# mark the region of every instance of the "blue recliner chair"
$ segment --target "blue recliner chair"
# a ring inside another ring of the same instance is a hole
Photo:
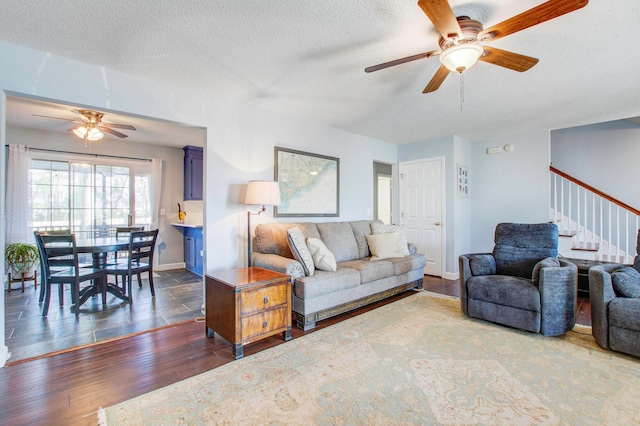
[[[495,232],[495,246],[492,253],[463,254],[459,258],[461,308],[465,315],[516,328],[549,336],[564,334],[575,326],[575,318],[577,287],[577,269],[576,265],[558,258],[558,225],[548,223],[532,224],[501,223],[497,225]]]
[[[596,266],[589,269],[589,279],[592,325],[592,334],[599,346],[640,357],[640,277],[635,271],[640,272],[640,229],[637,235],[636,255],[633,265],[625,267],[619,264],[608,264]]]

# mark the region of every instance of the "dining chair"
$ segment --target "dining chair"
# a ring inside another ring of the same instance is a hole
[[[107,266],[106,273],[108,275],[122,276],[123,280],[122,289],[123,293],[127,294],[131,305],[132,302],[132,277],[137,274],[139,287],[142,287],[141,273],[148,272],[150,289],[152,296],[155,297],[155,291],[153,281],[153,259],[158,232],[158,229],[148,231],[134,231],[129,234],[129,244],[127,254],[127,258]]]
[[[44,266],[44,262],[42,260],[46,258],[43,249],[39,243],[38,245],[39,239],[38,241],[37,235],[66,235],[71,233],[69,229],[63,229],[61,230],[49,230],[43,231],[35,230],[34,233],[36,243],[41,261],[40,260],[41,277],[45,276]],[[41,285],[39,297],[39,303],[43,302],[45,295],[45,286]],[[59,302],[60,306],[63,306],[63,287],[59,285]]]
[[[133,232],[140,231],[144,231],[144,226],[129,226],[125,227],[115,227],[115,237],[128,236]],[[117,250],[114,254],[114,262],[117,263],[118,259],[119,252]],[[126,257],[129,251],[120,252],[121,259]],[[115,284],[118,285],[118,277],[116,274],[115,279]],[[141,282],[141,277],[138,273],[138,281]]]
[[[79,305],[80,283],[103,278],[106,270],[92,267],[80,267],[75,235],[69,234],[48,235],[34,232],[41,255],[41,262],[43,266],[43,285],[45,289],[44,302],[42,316],[47,316],[50,302],[51,288],[55,283],[59,285],[60,306],[62,306],[63,296],[63,288],[65,284],[71,284],[71,297],[76,318],[79,314]]]

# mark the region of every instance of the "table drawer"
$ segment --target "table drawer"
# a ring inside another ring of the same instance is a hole
[[[247,315],[267,309],[280,305],[287,304],[287,286],[286,281],[283,283],[248,291],[242,293],[241,311],[241,315]]]
[[[288,305],[282,307],[258,313],[241,318],[242,336],[242,340],[243,342],[264,334],[280,329],[286,329],[288,326],[287,315]]]

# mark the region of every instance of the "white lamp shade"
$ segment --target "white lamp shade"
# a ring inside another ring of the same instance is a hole
[[[90,141],[96,141],[101,139],[105,136],[104,135],[100,130],[96,128],[93,128],[89,130],[89,132],[87,138]]]
[[[252,205],[279,205],[281,202],[279,182],[261,181],[250,181],[247,186],[245,200],[245,204]]]
[[[469,43],[450,47],[441,53],[439,57],[440,62],[448,69],[453,72],[461,72],[469,68],[475,64],[484,51],[481,45]]]

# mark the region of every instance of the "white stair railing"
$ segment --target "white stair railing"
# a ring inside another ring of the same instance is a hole
[[[591,258],[597,260],[625,263],[632,263],[636,253],[636,239],[638,230],[640,226],[640,211],[576,179],[557,169],[550,167],[551,175],[551,191],[550,208],[551,220],[558,224],[561,235],[572,237],[572,249],[594,253]],[[572,255],[563,254],[568,258]]]

